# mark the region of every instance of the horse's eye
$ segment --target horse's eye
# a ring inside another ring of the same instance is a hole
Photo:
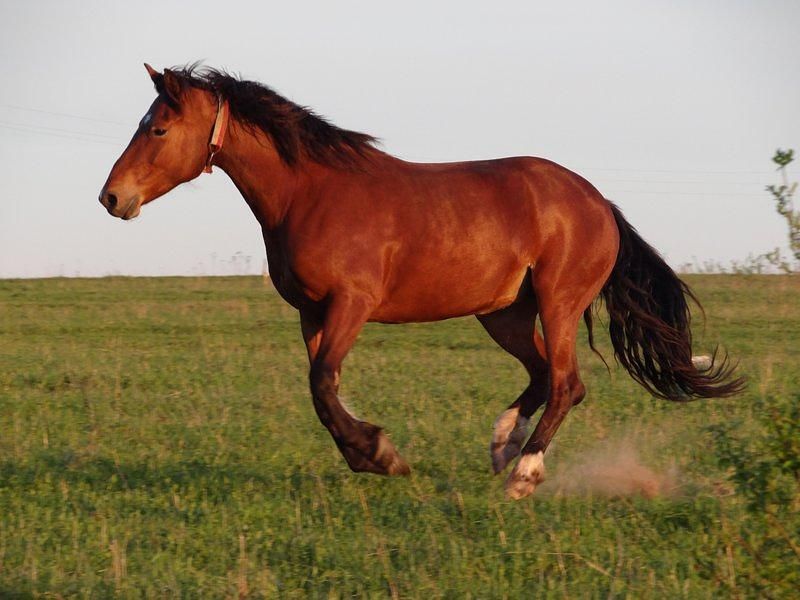
[[[155,128],[154,127],[153,132],[154,135],[159,137],[163,136],[167,133],[167,129]]]

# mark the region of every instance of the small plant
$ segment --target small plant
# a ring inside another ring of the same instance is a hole
[[[770,185],[765,188],[770,192],[775,200],[777,212],[786,220],[789,231],[789,249],[795,260],[795,266],[783,259],[778,248],[773,251],[763,255],[766,260],[788,274],[800,267],[800,210],[794,209],[794,196],[798,187],[798,182],[789,183],[786,168],[794,159],[794,149],[783,150],[778,149],[772,159],[781,175],[782,183],[778,185]]]
[[[769,398],[754,409],[763,416],[759,419],[762,432],[744,439],[735,438],[733,430],[740,428],[733,424],[711,428],[717,444],[720,465],[732,469],[731,479],[741,496],[746,499],[750,512],[768,511],[778,514],[786,510],[800,510],[800,392],[793,396],[783,400]]]
[[[766,582],[783,581],[800,585],[800,523],[796,517],[800,508],[800,392],[787,397],[766,399],[753,409],[761,417],[756,420],[757,432],[744,427],[743,421],[712,427],[711,432],[715,439],[719,465],[729,470],[729,477],[739,495],[745,502],[746,512],[741,524],[743,534],[742,547],[762,568],[757,588]],[[746,435],[735,433],[745,431]]]

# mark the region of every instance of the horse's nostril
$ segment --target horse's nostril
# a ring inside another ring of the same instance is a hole
[[[108,208],[112,209],[116,207],[118,201],[116,195],[112,194],[113,193],[108,193],[107,196],[107,204]]]

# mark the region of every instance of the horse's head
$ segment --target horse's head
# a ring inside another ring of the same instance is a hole
[[[214,93],[189,84],[186,79],[166,68],[163,74],[144,64],[159,94],[142,119],[128,146],[113,167],[98,199],[111,215],[127,220],[137,216],[142,206],[166,193],[178,185],[196,178],[210,162],[210,154],[215,144],[221,145],[218,134],[222,110]]]

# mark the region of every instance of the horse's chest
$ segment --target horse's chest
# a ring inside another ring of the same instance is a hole
[[[311,298],[298,278],[291,268],[290,263],[287,259],[287,254],[281,245],[265,239],[270,278],[276,290],[285,301],[299,310],[314,308],[318,302]]]

